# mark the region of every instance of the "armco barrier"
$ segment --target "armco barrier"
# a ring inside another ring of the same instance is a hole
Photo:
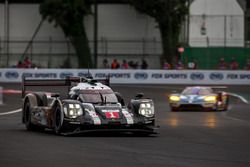
[[[250,71],[230,71],[208,70],[124,70],[98,69],[96,70],[90,70],[90,72],[94,78],[104,78],[110,75],[111,83],[118,84],[179,84],[202,85],[250,85]],[[83,77],[88,75],[88,69],[0,69],[0,82],[21,82],[21,80],[23,75],[30,78],[37,79],[58,79],[64,78],[67,76],[74,76]]]

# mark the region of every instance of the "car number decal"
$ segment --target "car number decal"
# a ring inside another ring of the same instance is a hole
[[[120,118],[119,113],[120,112],[105,112],[105,114],[106,118],[111,119],[115,118],[113,119],[119,119]]]

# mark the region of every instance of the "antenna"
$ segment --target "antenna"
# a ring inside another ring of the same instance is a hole
[[[88,65],[88,73],[87,78],[89,79],[93,79],[93,78],[90,72],[89,67],[89,62]]]

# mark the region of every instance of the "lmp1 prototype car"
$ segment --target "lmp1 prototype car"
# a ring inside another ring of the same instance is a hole
[[[219,111],[223,111],[227,110],[228,106],[228,95],[224,92],[219,92],[215,93],[211,87],[199,86],[195,86],[191,87],[187,87],[179,94],[171,94],[169,97],[169,101],[170,107],[172,111],[184,111],[188,110],[191,111],[198,110]]]
[[[126,108],[125,103],[120,93],[114,92],[109,86],[109,79],[101,80],[95,80],[90,78],[69,77],[61,80],[28,80],[23,77],[22,90],[23,101],[22,114],[22,121],[26,126],[27,130],[44,130],[45,128],[54,130],[56,134],[68,135],[86,132],[100,131],[137,132],[141,134],[156,134],[154,106],[153,100],[148,98],[144,98],[142,94],[138,94],[133,100],[132,98]],[[44,92],[32,92],[26,93],[26,86],[68,86],[68,92],[67,90],[68,97],[63,99],[59,94],[51,93],[50,97]]]

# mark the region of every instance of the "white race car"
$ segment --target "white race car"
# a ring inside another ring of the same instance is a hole
[[[179,94],[171,94],[169,97],[169,104],[172,111],[191,111],[198,110],[219,111],[223,111],[227,110],[228,104],[228,96],[226,92],[214,92],[212,88],[211,87],[201,86],[193,86],[191,87],[187,87]]]

